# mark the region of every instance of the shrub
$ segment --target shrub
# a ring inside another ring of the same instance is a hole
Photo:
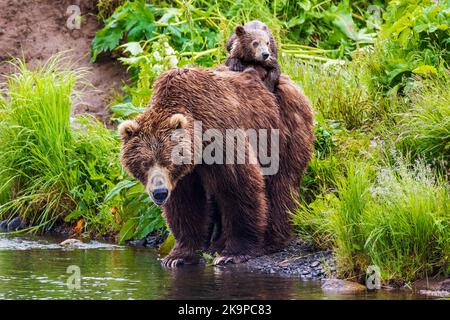
[[[401,91],[412,75],[433,76],[444,74],[450,60],[450,44],[448,40],[450,36],[450,8],[447,1],[439,1],[425,0],[421,1],[404,0],[400,1],[391,1],[386,9],[385,20],[379,34],[379,39],[375,45],[375,50],[373,55],[367,57],[367,65],[370,72],[374,87],[378,87],[386,91],[392,88],[396,91]]]
[[[338,180],[336,192],[322,195],[309,205],[302,204],[296,213],[294,220],[300,233],[316,243],[320,247],[334,248],[338,259],[340,273],[350,277],[363,275],[368,265],[379,265],[384,280],[400,279],[410,281],[434,274],[448,275],[450,271],[449,267],[450,241],[450,192],[447,184],[439,177],[434,177],[433,172],[420,161],[410,168],[404,161],[399,161],[398,166],[381,169],[373,180],[374,167],[366,165],[348,165],[346,176]]]
[[[284,59],[284,69],[291,77],[303,90],[310,100],[314,108],[315,112],[327,119],[331,119],[339,121],[348,129],[352,129],[365,127],[369,125],[382,115],[376,109],[377,105],[373,103],[368,90],[361,79],[363,71],[355,64],[342,61],[335,61],[331,60],[323,65],[317,65],[313,63],[301,62],[296,61],[291,58]]]
[[[29,219],[31,223],[43,225],[53,221],[59,215],[69,212],[76,203],[69,193],[76,181],[76,173],[71,170],[68,146],[73,144],[74,140],[70,128],[70,117],[71,97],[76,79],[80,77],[81,73],[76,71],[58,70],[57,65],[59,59],[52,59],[42,68],[31,72],[23,62],[16,61],[18,73],[10,76],[8,80],[8,95],[4,97],[1,109],[0,138],[0,182],[1,187],[0,191],[2,203],[0,210],[1,217],[8,213],[17,213]]]
[[[15,62],[19,72],[9,77],[7,91],[0,101],[0,168],[0,217],[6,217],[18,214],[31,225],[30,232],[50,228],[56,221],[77,222],[81,230],[93,234],[114,234],[128,225],[127,239],[132,236],[143,237],[146,233],[165,227],[159,210],[152,206],[148,197],[142,189],[135,189],[127,193],[126,198],[116,196],[113,191],[129,180],[119,162],[119,141],[117,136],[93,117],[85,116],[70,119],[71,100],[75,92],[76,81],[83,75],[83,71],[71,71],[70,68],[60,67],[63,63],[61,56],[55,56],[44,66],[33,71],[20,61]],[[128,220],[135,221],[138,214],[142,214],[140,224],[131,224]]]
[[[410,103],[407,110],[399,115],[400,123],[398,130],[399,147],[406,153],[411,153],[415,158],[420,157],[425,157],[431,163],[442,165],[448,169],[450,161],[450,93],[448,89],[450,85],[449,79],[440,79],[442,80],[417,81],[415,88],[408,93],[410,99]]]

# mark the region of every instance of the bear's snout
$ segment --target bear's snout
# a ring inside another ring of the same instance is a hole
[[[155,204],[160,205],[164,203],[168,196],[169,192],[170,191],[166,188],[157,188],[159,189],[155,189],[152,193],[152,197],[155,203]]]
[[[149,170],[148,177],[148,181],[146,186],[146,190],[149,195],[153,201],[157,205],[163,205],[169,197],[170,193],[173,188],[169,175],[168,169],[158,166],[154,166]]]
[[[270,54],[268,52],[264,52],[262,55],[263,59],[266,60],[269,58]]]

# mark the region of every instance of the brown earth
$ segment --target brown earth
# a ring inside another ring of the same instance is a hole
[[[79,100],[74,102],[73,114],[77,114],[87,112],[94,115],[105,123],[108,119],[107,107],[110,103],[115,92],[119,92],[127,76],[124,67],[108,58],[99,61],[94,64],[90,62],[90,43],[96,32],[101,26],[96,16],[95,0],[0,0],[0,83],[4,83],[6,75],[13,72],[13,68],[6,62],[13,57],[23,57],[31,68],[44,62],[55,53],[71,50],[65,54],[76,68],[81,67],[90,69],[86,78],[93,86]],[[70,30],[66,24],[70,14],[65,13],[69,5],[78,5],[81,11],[82,20],[80,29]]]

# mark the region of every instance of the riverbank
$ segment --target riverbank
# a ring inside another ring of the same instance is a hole
[[[444,277],[449,276],[450,238],[449,148],[450,108],[447,37],[449,29],[442,10],[433,9],[433,3],[401,5],[402,1],[388,4],[383,10],[386,14],[374,32],[373,43],[362,48],[344,32],[337,43],[347,43],[347,49],[322,47],[323,42],[305,43],[283,36],[291,33],[285,16],[272,17],[278,11],[265,1],[256,6],[265,12],[252,12],[242,9],[240,18],[223,16],[227,2],[218,0],[213,11],[207,2],[193,2],[194,12],[178,4],[160,8],[128,2],[99,30],[96,37],[97,64],[90,63],[90,40],[100,27],[93,2],[81,1],[82,29],[69,31],[65,26],[65,11],[69,1],[5,2],[0,19],[0,61],[22,56],[19,48],[23,48],[23,60],[15,60],[15,74],[10,73],[8,64],[0,64],[1,82],[7,78],[9,82],[2,85],[0,99],[0,218],[14,220],[18,215],[25,220],[23,227],[36,234],[54,231],[82,238],[105,238],[117,243],[143,238],[165,227],[159,208],[153,205],[141,185],[126,174],[119,163],[119,143],[114,125],[123,120],[134,118],[149,102],[153,80],[168,66],[159,60],[178,62],[177,67],[191,66],[210,67],[221,62],[227,53],[223,43],[238,21],[256,18],[270,23],[280,45],[280,63],[283,73],[288,74],[310,99],[315,111],[315,153],[301,184],[299,206],[293,213],[296,231],[300,238],[322,250],[313,254],[301,245],[269,257],[259,257],[252,267],[258,272],[294,274],[308,278],[326,274],[328,263],[316,265],[318,261],[327,260],[331,251],[336,258],[335,269],[346,278],[363,281],[368,265],[380,266],[383,285],[408,284],[430,275]],[[405,49],[396,31],[397,16],[416,16],[405,30],[414,38]],[[79,108],[79,94],[95,100],[95,107]],[[366,30],[366,15],[363,20],[350,23],[352,30]],[[100,94],[80,90],[86,80],[91,81]],[[132,83],[122,87],[122,96],[116,97],[114,91],[122,86],[122,75]],[[65,49],[74,49],[76,57],[66,54],[52,55]],[[340,12],[361,12],[356,3]],[[323,11],[334,15],[333,3],[329,1]],[[82,62],[68,69],[65,58]],[[324,26],[338,32],[336,24],[320,21]],[[93,68],[94,77],[84,74],[85,67]],[[300,8],[290,8],[295,22]],[[112,99],[117,102],[110,112],[107,106]],[[128,76],[118,61],[130,67]],[[102,59],[108,54],[121,60]],[[213,21],[225,21],[220,27]],[[328,39],[329,31],[322,38]]]
[[[77,97],[73,104],[71,111],[72,115],[87,113],[93,115],[101,121],[110,124],[110,112],[108,106],[129,78],[125,68],[120,63],[109,58],[99,59],[96,64],[91,64],[90,48],[92,40],[97,30],[101,27],[101,23],[97,18],[97,10],[95,1],[77,1],[82,17],[82,23],[80,28],[71,30],[65,26],[70,15],[65,11],[75,2],[68,0],[59,1],[47,0],[34,1],[12,0],[0,1],[0,61],[0,85],[5,82],[8,75],[18,71],[7,62],[13,57],[24,59],[31,69],[44,63],[52,56],[60,52],[65,52],[65,56],[73,68],[84,68],[88,71],[85,78],[90,84],[81,96]]]

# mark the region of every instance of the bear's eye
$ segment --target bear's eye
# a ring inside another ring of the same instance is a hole
[[[259,43],[258,41],[254,41],[252,44],[254,48],[258,47]]]
[[[142,162],[142,166],[144,170],[148,170],[151,166],[151,162],[150,160],[146,160]]]
[[[270,44],[269,40],[266,44],[267,44],[268,47]]]

